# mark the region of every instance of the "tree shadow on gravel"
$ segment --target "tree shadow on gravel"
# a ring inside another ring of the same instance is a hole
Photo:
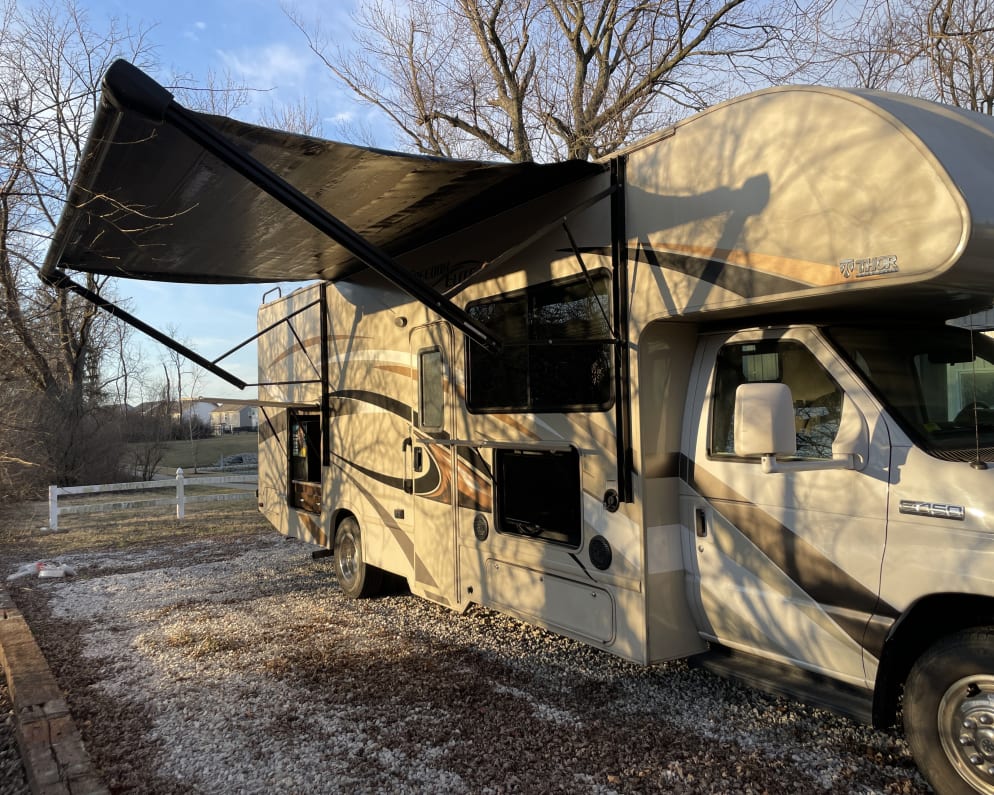
[[[676,730],[661,716],[644,715],[619,717],[610,710],[621,689],[615,684],[580,676],[551,699],[529,677],[478,652],[445,643],[422,644],[395,637],[384,639],[393,646],[379,658],[363,654],[345,637],[336,645],[291,650],[268,663],[269,674],[294,680],[327,709],[342,703],[363,714],[362,730],[385,748],[439,748],[433,764],[458,775],[469,790],[496,792],[569,792],[601,786],[617,792],[736,792],[801,793],[831,792],[790,764],[750,749],[721,747],[717,754],[698,736]],[[370,759],[355,759],[369,769]]]

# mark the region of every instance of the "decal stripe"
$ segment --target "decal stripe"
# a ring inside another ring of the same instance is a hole
[[[383,394],[365,390],[341,390],[329,393],[329,400],[330,408],[333,414],[344,415],[353,413],[349,400],[368,404],[392,413],[410,422],[413,416],[416,424],[416,415],[408,404]]]
[[[258,427],[259,442],[263,442],[267,441],[271,438],[276,437],[287,430],[288,417],[286,410],[282,409],[275,411],[271,417],[266,406],[261,407],[266,422]]]
[[[337,466],[344,471],[348,467],[361,473],[371,479],[383,485],[400,490],[404,490],[405,483],[404,479],[386,475],[380,472],[366,468],[344,458],[333,452],[331,454],[334,459]]]
[[[477,448],[468,446],[459,446],[457,449],[457,454],[459,458],[464,460],[468,464],[469,468],[479,473],[489,481],[493,481],[493,474],[488,464]]]
[[[805,260],[777,255],[773,255],[739,249],[726,249],[709,246],[698,246],[668,242],[663,242],[653,247],[658,251],[663,251],[668,254],[706,261],[716,261],[736,267],[757,271],[774,278],[778,277],[796,282],[799,286],[832,285],[846,282],[846,278],[840,269],[838,263],[829,263]]]
[[[397,364],[374,364],[373,369],[379,370],[396,374],[414,380],[416,376],[414,370],[409,366]]]
[[[757,548],[784,574],[812,599],[822,607],[833,621],[863,647],[868,623],[873,615],[896,617],[898,612],[817,549],[758,506],[733,491],[711,474],[695,466],[691,459],[683,459],[681,468],[686,482],[710,503],[713,509]],[[852,612],[844,617],[833,607]]]
[[[344,459],[340,459],[332,462],[352,483],[356,488],[367,500],[374,509],[385,527],[389,530],[411,566],[414,567],[415,554],[413,541],[403,529],[399,526],[389,510],[377,501],[371,492],[365,488],[358,480],[347,471]]]
[[[320,336],[314,336],[303,340],[303,345],[298,343],[294,343],[278,355],[264,366],[264,371],[274,367],[297,352],[302,352],[307,355],[306,348],[320,345]]]
[[[879,659],[882,657],[884,646],[891,629],[894,625],[896,621],[896,617],[884,616],[872,616],[866,627],[864,635],[864,647],[872,654]]]
[[[811,287],[809,283],[799,281],[775,274],[763,273],[748,267],[719,260],[667,251],[660,251],[643,247],[648,263],[656,267],[671,270],[697,278],[747,298],[793,292]]]
[[[648,264],[695,277],[746,297],[754,297],[796,291],[818,285],[831,285],[845,282],[837,266],[734,249],[721,249],[710,247],[691,246],[675,243],[662,243],[660,247],[652,247],[639,240],[630,250],[635,252],[630,262],[638,264],[638,251],[645,252]],[[582,247],[581,252],[608,256],[611,250],[602,246]]]
[[[458,507],[485,512],[492,512],[493,508],[492,493],[492,476],[486,463],[475,448],[458,446],[456,459],[457,475],[456,480]]]

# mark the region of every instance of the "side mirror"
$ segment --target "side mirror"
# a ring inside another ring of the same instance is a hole
[[[847,395],[843,402],[840,426],[832,447],[833,459],[837,460],[848,459],[852,461],[853,469],[861,469],[865,466],[869,456],[869,431],[865,417]]]
[[[739,386],[736,391],[734,414],[734,435],[733,442],[735,454],[739,456],[794,455],[796,451],[796,442],[792,396],[788,386],[780,383],[747,383]]]
[[[736,455],[746,457],[762,457],[762,468],[765,473],[830,469],[862,469],[868,459],[869,447],[869,436],[865,418],[849,397],[844,398],[839,426],[832,447],[832,458],[783,462],[777,460],[777,456],[791,456],[796,454],[795,414],[790,390],[787,385],[776,383],[742,384],[737,388],[734,415],[734,450]]]

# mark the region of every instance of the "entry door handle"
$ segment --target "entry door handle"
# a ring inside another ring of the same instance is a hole
[[[414,444],[412,438],[408,437],[403,440],[402,449],[406,457],[407,450],[409,447],[413,448],[413,456],[412,467],[414,472],[421,472],[423,467],[423,448],[419,445]]]
[[[413,493],[413,478],[407,478],[407,452],[409,448],[413,447],[412,437],[408,437],[403,440],[402,446],[402,450],[404,457],[404,469],[403,490],[409,494]]]

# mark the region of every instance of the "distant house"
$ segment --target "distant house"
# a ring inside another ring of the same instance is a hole
[[[171,413],[173,419],[178,419],[184,422],[188,421],[191,415],[206,424],[211,424],[213,412],[220,407],[218,403],[210,401],[197,399],[183,399],[180,403],[181,408],[180,412],[175,411],[175,403],[174,409]]]
[[[240,431],[253,431],[258,429],[258,407],[229,404],[222,404],[210,412],[210,422],[215,435]]]
[[[144,416],[154,415],[167,416],[174,421],[187,422],[191,416],[207,425],[212,423],[212,412],[219,408],[220,403],[201,399],[184,399],[178,403],[174,400],[145,402],[131,410],[135,413]]]

